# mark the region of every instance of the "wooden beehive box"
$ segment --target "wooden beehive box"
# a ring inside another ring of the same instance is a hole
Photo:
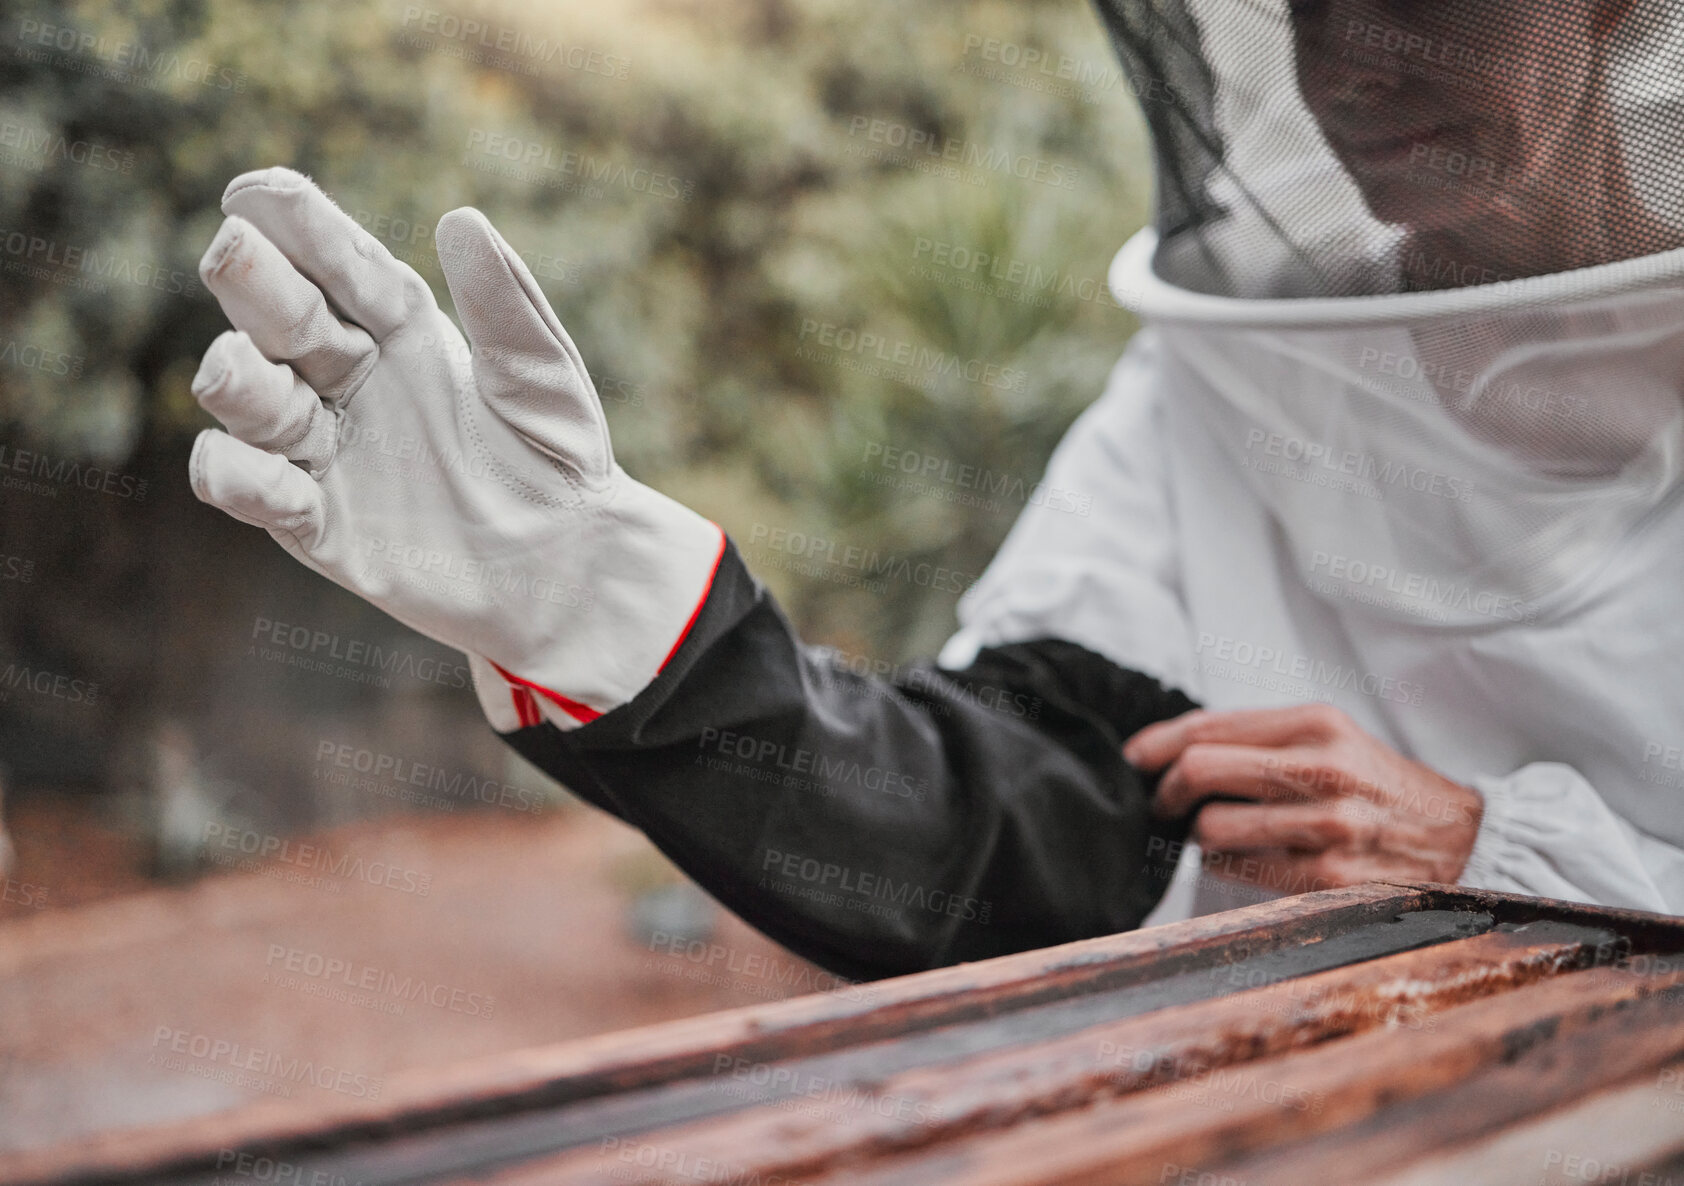
[[[1376,884],[1280,900],[1183,923],[524,1052],[391,1081],[380,1099],[305,1105],[285,1101],[0,1159],[0,1182],[282,1183],[315,1186],[417,1182],[827,1184],[1177,1183],[1181,1186],[1609,1182],[1648,1186],[1683,1181],[1684,1061],[1684,920],[1432,885]]]

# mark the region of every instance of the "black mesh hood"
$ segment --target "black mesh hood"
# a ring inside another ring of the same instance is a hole
[[[1193,292],[1252,298],[1367,295],[1498,283],[1636,258],[1684,246],[1684,7],[1673,0],[1096,0],[1152,132],[1156,156],[1157,274]]]

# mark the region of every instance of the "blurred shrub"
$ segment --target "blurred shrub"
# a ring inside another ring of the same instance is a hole
[[[629,471],[717,519],[745,545],[783,530],[973,576],[981,572],[1073,416],[1094,398],[1133,324],[1102,292],[1111,253],[1144,220],[1148,186],[1142,127],[1094,16],[1076,0],[709,0],[447,7],[382,0],[288,3],[277,0],[22,0],[0,25],[1,338],[62,355],[65,368],[0,363],[0,440],[153,474],[176,510],[152,522],[103,504],[80,525],[25,533],[43,564],[39,588],[92,588],[56,628],[44,603],[0,609],[0,644],[12,653],[83,645],[80,626],[119,601],[152,616],[139,639],[63,665],[103,673],[122,708],[158,714],[172,697],[204,696],[207,658],[166,674],[186,601],[234,597],[205,582],[209,549],[243,547],[181,493],[185,445],[206,421],[187,391],[200,354],[224,322],[195,275],[225,181],[243,170],[281,162],[307,172],[447,298],[432,247],[431,225],[456,204],[480,205],[528,260],[597,377],[620,458]],[[951,627],[954,584],[892,579],[878,591],[849,586],[845,565],[811,577],[780,569],[752,545],[747,551],[811,639],[895,659],[937,647]],[[263,560],[226,589],[256,588],[291,562],[262,539]],[[0,495],[9,516],[61,514],[63,506]]]

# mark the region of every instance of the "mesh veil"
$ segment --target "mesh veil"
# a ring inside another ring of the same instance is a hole
[[[1639,257],[1684,245],[1684,7],[1671,0],[1097,0],[1152,131],[1157,157],[1158,274],[1186,290],[1238,297],[1341,296],[1491,283]]]
[[[1252,495],[1270,510],[1303,583],[1340,611],[1459,628],[1542,620],[1563,608],[1684,486],[1684,52],[1684,7],[1675,0],[1097,0],[1153,133],[1158,178],[1153,226],[1118,256],[1112,286],[1158,329],[1171,396],[1223,443]]]

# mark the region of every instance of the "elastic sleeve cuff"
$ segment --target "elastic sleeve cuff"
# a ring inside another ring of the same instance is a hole
[[[1507,779],[1488,777],[1475,778],[1472,786],[1482,796],[1484,807],[1475,842],[1458,882],[1469,888],[1498,889],[1499,870],[1505,867],[1505,850],[1512,842],[1508,834],[1508,819],[1512,805],[1512,793]]]
[[[1478,777],[1472,782],[1485,801],[1485,813],[1460,883],[1469,887],[1633,909],[1666,912],[1668,901],[1643,861],[1632,826],[1613,812],[1578,771],[1562,763],[1536,762],[1505,776]]]

